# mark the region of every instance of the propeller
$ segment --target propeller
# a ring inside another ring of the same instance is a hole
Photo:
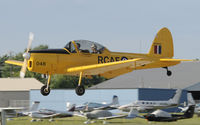
[[[32,42],[34,37],[34,35],[31,31],[29,34],[29,36],[28,45],[26,51],[23,55],[24,59],[23,65],[20,72],[20,78],[24,78],[26,72],[27,62],[27,61],[30,57],[30,53],[28,53],[31,47]]]

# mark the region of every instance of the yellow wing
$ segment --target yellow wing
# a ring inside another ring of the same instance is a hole
[[[100,64],[91,65],[83,66],[68,68],[67,71],[68,72],[84,72],[84,74],[91,74],[95,75],[100,74],[111,71],[124,68],[130,68],[128,67],[132,68],[135,67],[136,63],[136,61],[142,60],[140,59],[142,58],[137,58],[135,59],[127,60],[123,61],[113,62],[108,63]]]
[[[21,61],[12,60],[9,60],[5,61],[5,63],[6,63],[14,65],[21,66],[23,65],[23,62]]]

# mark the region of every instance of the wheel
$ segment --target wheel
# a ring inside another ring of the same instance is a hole
[[[167,73],[168,76],[171,76],[172,74],[172,72],[168,70]]]
[[[47,85],[43,85],[45,86],[42,86],[40,91],[43,96],[45,96],[49,95],[50,91],[50,90],[49,86],[47,89]]]
[[[76,94],[80,96],[81,96],[85,93],[85,89],[84,86],[80,85],[82,86],[78,86],[76,89]]]

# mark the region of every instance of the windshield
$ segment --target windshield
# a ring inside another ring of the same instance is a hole
[[[103,51],[105,47],[95,42],[90,41],[86,40],[74,40],[76,44],[79,51],[79,52],[86,53],[100,54],[104,52]],[[77,53],[76,52],[75,48],[72,42],[71,41],[64,47],[69,50],[69,52],[73,53]]]

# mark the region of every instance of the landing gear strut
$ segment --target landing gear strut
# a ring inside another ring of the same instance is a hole
[[[167,70],[167,76],[171,76],[172,74],[172,73],[169,69],[168,71],[168,67],[162,67]]]
[[[51,75],[49,75],[47,84],[43,86],[42,86],[40,91],[43,96],[45,96],[49,95],[50,91],[50,85]]]
[[[81,85],[82,76],[82,72],[80,72],[79,81],[77,88],[76,86],[76,90],[75,90],[77,95],[81,96],[85,93],[85,89],[83,85]]]

